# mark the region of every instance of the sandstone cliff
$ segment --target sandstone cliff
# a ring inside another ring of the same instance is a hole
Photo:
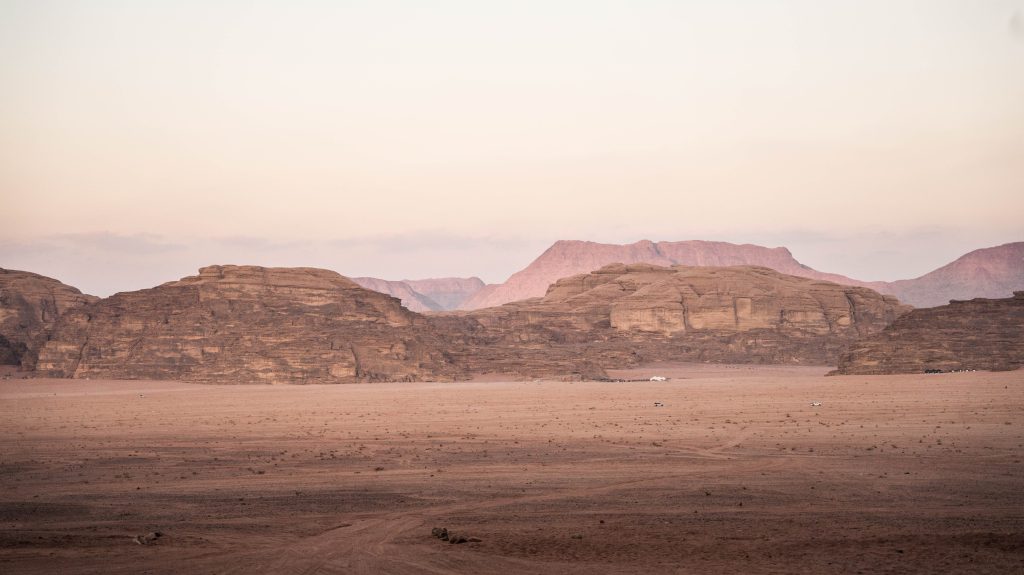
[[[147,378],[226,383],[337,383],[361,381],[450,379],[463,373],[446,359],[444,344],[424,318],[403,308],[397,299],[365,289],[332,271],[304,268],[266,268],[251,266],[213,266],[200,269],[200,274],[146,290],[121,293],[66,313],[56,324],[51,340],[40,350],[37,370],[42,376],[67,377]]]
[[[229,383],[332,383],[397,380],[451,380],[484,373],[501,373],[515,377],[595,378],[604,376],[605,369],[661,360],[678,360],[759,363],[832,363],[856,336],[874,334],[906,309],[895,300],[865,289],[800,278],[757,267],[702,268],[615,264],[594,272],[564,279],[552,285],[544,297],[471,312],[449,312],[424,317],[401,306],[397,299],[361,287],[337,274],[326,270],[224,266],[203,267],[200,274],[146,290],[122,293],[67,311],[53,326],[51,338],[39,351],[38,374],[61,377],[147,378]]]
[[[868,289],[785,275],[763,267],[663,267],[646,264],[612,264],[591,273],[565,278],[550,286],[545,296],[474,311],[442,315],[436,320],[469,321],[459,329],[470,336],[452,350],[453,358],[473,372],[494,371],[525,374],[547,374],[565,369],[584,377],[601,377],[603,369],[663,360],[710,361],[718,362],[834,364],[839,354],[860,336],[876,333],[910,307]]]
[[[1024,291],[1017,291],[1013,298],[997,299],[978,298],[967,301],[954,301],[944,306],[916,309],[902,316],[882,332],[858,341],[840,360],[836,374],[870,374],[919,373],[932,369],[947,371],[968,369],[1009,370],[1024,367]]]
[[[645,263],[663,266],[679,265],[696,266],[726,266],[749,265],[766,267],[786,274],[850,285],[872,287],[872,284],[833,274],[819,272],[801,264],[784,248],[768,248],[757,245],[702,241],[654,242],[644,240],[633,244],[619,245],[579,241],[558,241],[527,267],[511,276],[505,283],[488,285],[466,301],[460,308],[469,310],[495,306],[523,299],[542,296],[549,285],[562,278],[595,270],[612,263]]]
[[[98,299],[94,296],[84,295],[78,290],[57,280],[29,272],[0,269],[0,365],[20,365],[25,369],[34,369],[36,352],[59,317],[68,310],[83,306]]]
[[[365,288],[397,297],[401,300],[403,305],[412,311],[420,312],[437,311],[457,309],[463,302],[485,286],[479,278],[434,278],[430,279],[393,281],[367,277],[355,277],[353,281]]]

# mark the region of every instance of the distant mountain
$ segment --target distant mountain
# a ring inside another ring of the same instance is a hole
[[[485,286],[484,282],[478,277],[468,278],[444,278],[413,280],[401,280],[416,292],[428,298],[440,306],[441,310],[451,310],[458,309],[461,304]]]
[[[483,281],[476,277],[466,278],[438,278],[415,280],[386,280],[369,277],[350,278],[364,288],[394,296],[402,300],[402,305],[411,311],[419,312],[452,310],[457,308],[467,299],[484,287]]]
[[[902,301],[918,307],[933,307],[947,304],[951,300],[963,300],[977,298],[1004,298],[1012,296],[1015,290],[1024,290],[1024,242],[1017,242],[973,251],[948,264],[918,278],[887,283],[880,291],[896,296]]]
[[[490,307],[528,298],[544,296],[549,285],[562,278],[593,271],[612,263],[634,264],[645,263],[663,266],[682,265],[703,267],[748,265],[766,267],[785,274],[813,279],[831,281],[839,284],[875,288],[876,284],[852,279],[841,275],[820,272],[799,263],[785,247],[769,248],[757,245],[707,241],[652,242],[647,240],[625,245],[605,244],[585,241],[563,240],[555,243],[526,268],[512,275],[505,283],[488,285],[466,301],[460,308],[468,310]]]
[[[369,277],[356,277],[350,279],[363,288],[393,296],[400,299],[403,306],[412,311],[420,313],[430,311],[442,311],[442,306],[430,298],[416,291],[404,281],[392,281]]]
[[[524,299],[543,296],[550,285],[562,278],[595,270],[612,263],[647,263],[656,265],[719,266],[753,265],[766,267],[785,274],[853,286],[867,287],[885,294],[896,296],[903,302],[920,308],[944,304],[950,300],[978,297],[1008,297],[1015,290],[1024,289],[1024,242],[977,250],[940,269],[915,279],[892,282],[867,282],[844,276],[815,270],[797,261],[788,249],[782,247],[772,248],[748,244],[702,241],[658,242],[644,241],[623,245],[563,240],[555,243],[523,270],[515,273],[505,283],[487,285],[462,304],[461,309],[472,310],[495,306]]]

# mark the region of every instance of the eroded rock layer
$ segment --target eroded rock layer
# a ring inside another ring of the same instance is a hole
[[[998,299],[979,298],[967,301],[953,301],[947,305],[931,308],[916,309],[902,316],[881,332],[857,342],[840,360],[836,374],[874,374],[919,373],[929,370],[949,371],[971,369],[996,370],[1013,370],[1024,366],[1024,291],[1017,291],[1012,298]]]
[[[444,344],[424,318],[403,308],[397,299],[362,288],[332,271],[304,268],[266,268],[251,266],[213,266],[200,269],[200,274],[146,290],[121,293],[63,315],[51,339],[39,352],[38,373],[56,377],[150,378],[223,383],[337,383],[341,382],[450,379],[462,373],[446,359]]]
[[[0,268],[0,365],[19,365],[26,369],[32,369],[35,364],[35,353],[45,340],[47,334],[59,317],[68,310],[83,306],[99,298],[82,294],[79,290],[54,279],[28,272]]]
[[[666,360],[762,363],[832,364],[855,338],[877,332],[907,309],[894,299],[866,289],[795,277],[758,267],[704,268],[616,264],[554,283],[544,297],[471,312],[455,312],[421,316],[401,306],[398,299],[363,288],[337,274],[325,270],[219,266],[204,267],[198,275],[145,290],[122,293],[65,313],[54,327],[51,338],[39,352],[38,370],[41,375],[60,377],[148,378],[227,383],[340,383],[360,381],[449,380],[490,373],[516,377],[601,378],[606,369]]]
[[[654,361],[673,360],[751,363],[834,364],[840,353],[859,337],[876,333],[910,308],[892,298],[867,289],[780,274],[768,268],[744,266],[722,268],[613,264],[591,273],[566,278],[553,284],[543,298],[536,298],[485,309],[439,317],[435,319],[467,322],[458,328],[448,327],[445,331],[464,335],[452,355],[471,372],[495,371],[509,373],[550,375],[554,372],[585,377],[601,377],[606,369]]]

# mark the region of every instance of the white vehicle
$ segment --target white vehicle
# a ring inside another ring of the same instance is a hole
[[[652,376],[649,381],[656,382],[662,382],[667,380],[667,378],[662,376]]]

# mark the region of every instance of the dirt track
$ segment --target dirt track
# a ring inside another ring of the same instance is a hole
[[[198,386],[172,382],[13,380],[0,382],[0,573],[710,573],[1024,572],[1024,372],[874,377],[822,377],[825,368],[675,366],[617,374],[626,377],[669,375],[671,381],[622,383],[497,382],[289,387]],[[436,525],[483,541],[452,546],[429,536]],[[136,545],[130,537],[155,530],[166,534],[151,545]]]

